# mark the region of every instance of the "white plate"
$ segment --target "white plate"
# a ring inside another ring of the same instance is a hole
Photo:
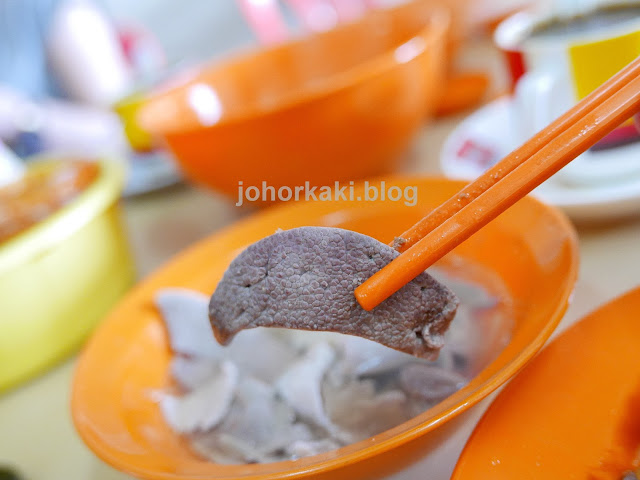
[[[511,101],[509,97],[502,97],[475,112],[463,121],[446,140],[441,153],[441,167],[446,176],[468,180],[475,178],[518,146],[513,128]],[[640,175],[630,175],[623,179],[598,183],[581,183],[575,174],[578,165],[588,166],[582,159],[577,159],[534,191],[534,195],[546,202],[562,209],[575,221],[599,221],[629,216],[633,214],[640,214]],[[627,164],[636,161],[640,168],[640,142],[608,150],[589,153],[589,162],[599,161],[606,162],[616,160],[618,164]]]

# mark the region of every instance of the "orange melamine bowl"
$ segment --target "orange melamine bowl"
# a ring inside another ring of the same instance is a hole
[[[434,8],[432,0],[418,0],[390,10],[370,12],[360,21],[278,46],[207,65],[172,80],[172,84],[149,96],[137,117],[143,129],[164,139],[189,179],[236,198],[239,180],[246,186],[261,186],[263,181],[273,187],[305,185],[332,185],[339,180],[352,180],[394,171],[408,143],[437,103],[446,68],[445,50],[450,16],[447,10]]]
[[[501,292],[500,304],[509,306],[508,343],[496,350],[492,360],[463,388],[437,405],[407,422],[367,440],[327,453],[294,461],[255,465],[220,465],[203,461],[191,452],[185,442],[164,423],[153,392],[170,385],[167,370],[170,354],[163,324],[152,303],[154,293],[164,287],[182,286],[211,294],[231,260],[247,245],[273,233],[278,228],[286,229],[306,225],[337,226],[361,232],[387,242],[443,201],[458,192],[464,184],[450,179],[385,178],[385,184],[403,189],[417,187],[417,206],[410,207],[401,202],[373,201],[305,202],[275,207],[235,224],[192,247],[139,285],[108,317],[88,344],[79,361],[72,392],[72,413],[76,428],[87,445],[103,460],[121,470],[145,479],[245,479],[260,480],[290,478],[370,480],[398,474],[394,479],[415,479],[427,460],[439,459],[431,466],[443,464],[438,450],[453,438],[464,444],[459,434],[460,419],[480,405],[480,401],[508,380],[542,347],[563,315],[575,282],[578,263],[576,235],[567,219],[558,211],[531,198],[525,198],[465,242],[443,260],[442,267],[472,279],[475,271],[490,272],[474,279],[492,291]],[[355,190],[354,199],[362,194],[362,190]],[[451,473],[454,459],[446,475]]]
[[[502,391],[478,425],[459,461],[453,480],[490,479],[494,480],[536,478],[548,480],[620,480],[624,472],[638,467],[638,449],[640,445],[640,358],[639,351],[640,327],[640,287],[591,314],[558,337]]]

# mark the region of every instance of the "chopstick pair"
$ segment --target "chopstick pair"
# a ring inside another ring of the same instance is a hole
[[[538,133],[448,200],[427,215],[393,242],[392,246],[403,253],[355,289],[355,296],[363,309],[371,310],[412,280],[422,272],[562,168],[640,110],[640,56],[560,117]]]

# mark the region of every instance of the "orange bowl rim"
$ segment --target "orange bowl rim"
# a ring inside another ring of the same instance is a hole
[[[185,81],[165,88],[161,84],[158,88],[147,95],[135,116],[137,124],[146,131],[161,135],[174,134],[184,134],[202,129],[206,129],[232,125],[269,116],[335,93],[363,82],[398,65],[398,61],[394,57],[395,50],[400,46],[420,37],[425,41],[423,50],[419,53],[431,52],[433,46],[444,41],[451,24],[451,15],[445,8],[437,6],[429,6],[425,25],[401,45],[397,45],[369,59],[359,63],[346,70],[327,76],[321,84],[295,91],[291,94],[284,95],[276,104],[266,109],[253,109],[221,119],[212,126],[198,125],[185,127],[172,123],[170,128],[157,128],[155,117],[150,114],[155,100],[159,100],[190,84],[196,80],[203,68],[225,69],[232,64],[247,62],[258,56],[268,55],[272,52],[308,42],[313,38],[332,34],[333,30],[341,29],[362,21],[372,15],[380,15],[426,3],[425,0],[413,0],[407,4],[402,4],[383,12],[374,10],[362,19],[344,24],[330,31],[315,33],[310,37],[296,38],[278,45],[263,49],[254,49],[234,55],[224,60],[203,63],[191,70]]]

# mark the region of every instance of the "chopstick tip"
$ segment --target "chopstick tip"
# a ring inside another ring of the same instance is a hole
[[[358,303],[365,311],[370,311],[374,309],[377,305],[373,299],[368,295],[368,291],[366,288],[366,284],[362,284],[355,289],[354,295]]]

